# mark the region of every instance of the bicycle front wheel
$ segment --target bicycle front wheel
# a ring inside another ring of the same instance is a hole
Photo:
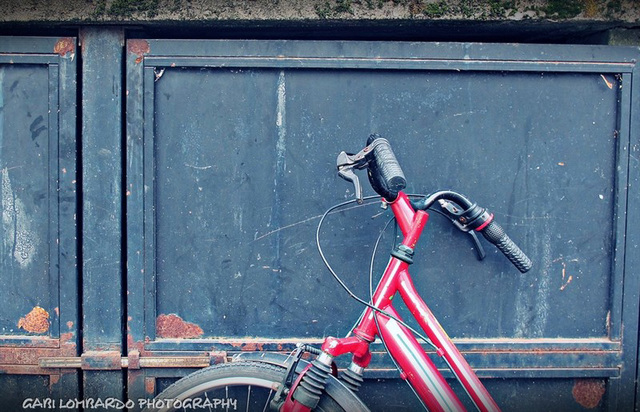
[[[227,411],[269,411],[271,400],[284,380],[286,368],[262,362],[251,361],[249,362],[235,362],[212,366],[187,376],[170,386],[154,399],[149,401],[144,411],[150,412],[155,411],[161,412],[178,411],[216,410]],[[353,411],[368,412],[368,410],[354,394],[335,379],[327,387],[325,395],[321,399],[315,411],[322,412],[334,412]]]

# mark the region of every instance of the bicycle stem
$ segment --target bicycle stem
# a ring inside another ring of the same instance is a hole
[[[413,208],[409,199],[404,192],[400,192],[394,202],[389,203],[404,237],[405,237],[403,244],[412,248],[414,247],[423,229],[427,222],[428,214],[421,210],[417,212]],[[420,220],[415,222],[416,216],[420,216]]]

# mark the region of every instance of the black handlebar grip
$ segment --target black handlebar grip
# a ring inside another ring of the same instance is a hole
[[[373,135],[369,138],[368,145],[377,139],[378,141],[374,148],[372,153],[373,161],[369,163],[368,169],[370,181],[374,189],[380,195],[391,201],[395,200],[399,192],[406,187],[406,179],[397,159],[391,148],[390,144],[387,140],[380,138],[376,135]]]
[[[497,246],[500,251],[508,258],[521,273],[525,273],[530,270],[532,266],[532,262],[526,255],[509,237],[498,223],[491,221],[486,227],[481,230],[484,236],[488,241]]]

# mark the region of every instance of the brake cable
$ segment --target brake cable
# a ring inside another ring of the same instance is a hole
[[[327,216],[337,209],[359,202],[356,198],[335,205],[326,210],[320,219],[316,231],[316,246],[323,262],[333,277],[349,296],[361,304],[371,309],[376,312],[393,320],[405,327],[422,340],[437,350],[438,348],[426,337],[405,322],[359,297],[349,288],[335,271],[328,261],[320,243],[320,234],[322,226]],[[362,202],[381,198],[377,195],[363,197]],[[374,251],[374,257],[378,246],[377,241]],[[384,227],[386,228],[391,221],[395,220],[395,217]],[[418,196],[423,197],[423,195],[409,195],[412,196]],[[360,205],[364,205],[364,203],[357,203]],[[371,265],[369,270],[372,271]],[[382,238],[380,234],[379,239]]]

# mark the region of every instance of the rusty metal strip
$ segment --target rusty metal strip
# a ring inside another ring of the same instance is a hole
[[[71,369],[94,370],[138,369],[143,368],[200,368],[209,366],[213,363],[217,363],[221,360],[226,359],[226,355],[216,353],[209,356],[174,356],[140,357],[136,354],[128,357],[122,357],[111,352],[98,353],[94,352],[88,352],[79,357],[43,357],[38,360],[38,367],[45,369]]]

